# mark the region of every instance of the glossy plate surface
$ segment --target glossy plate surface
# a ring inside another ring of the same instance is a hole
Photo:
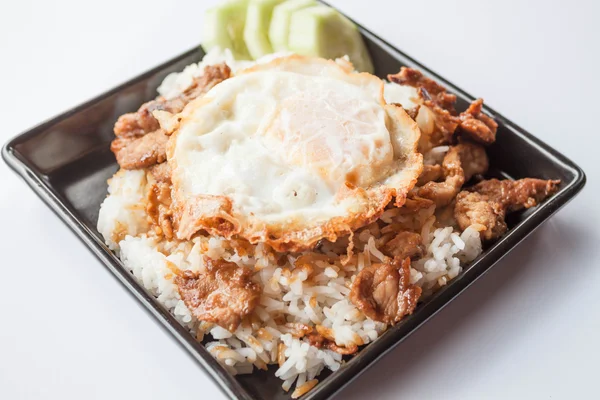
[[[199,61],[204,53],[198,49],[193,49],[86,103],[37,126],[11,140],[2,149],[3,158],[72,230],[119,280],[207,371],[229,397],[240,399],[289,399],[289,393],[282,392],[280,380],[273,375],[274,369],[235,377],[228,374],[154,298],[144,290],[122,266],[119,260],[105,245],[96,228],[99,207],[107,192],[107,180],[119,169],[109,148],[113,135],[112,129],[115,121],[122,114],[136,110],[140,105],[156,96],[156,88],[168,73],[182,70],[184,66]],[[317,387],[302,398],[309,399],[325,399],[330,397],[403,340],[465,289],[577,194],[585,185],[585,175],[579,167],[562,155],[488,107],[484,107],[485,111],[496,118],[499,124],[497,142],[488,149],[493,174],[516,179],[526,177],[562,180],[560,191],[536,208],[511,215],[508,220],[510,231],[491,246],[448,285],[418,307],[414,314],[408,317],[365,348],[334,374],[323,372]],[[361,31],[373,58],[376,75],[384,78],[390,73],[395,73],[403,66],[415,67],[444,85],[458,97],[457,111],[464,110],[473,97],[448,82],[362,27]]]

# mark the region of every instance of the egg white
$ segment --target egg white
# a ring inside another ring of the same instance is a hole
[[[322,238],[334,239],[378,217],[392,197],[402,198],[415,182],[423,163],[416,149],[419,133],[416,125],[401,108],[385,104],[383,97],[383,82],[373,75],[353,73],[332,61],[298,56],[290,56],[252,67],[217,85],[203,97],[190,103],[176,119],[175,129],[172,121],[160,122],[174,130],[168,149],[178,220],[178,237],[187,239],[199,229],[226,236],[239,235],[253,242],[264,241],[282,249],[299,249],[309,247]]]

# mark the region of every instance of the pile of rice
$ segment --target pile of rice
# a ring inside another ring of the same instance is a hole
[[[411,283],[421,286],[426,297],[461,273],[462,267],[482,253],[479,232],[473,226],[460,233],[451,226],[439,226],[433,206],[410,214],[398,208],[387,209],[380,220],[354,233],[355,252],[346,263],[348,239],[342,239],[335,243],[325,243],[319,250],[297,254],[279,254],[262,244],[241,248],[231,241],[218,237],[198,237],[186,242],[171,242],[150,233],[146,212],[147,172],[143,170],[120,170],[109,182],[109,195],[101,206],[98,227],[108,246],[117,253],[127,270],[199,340],[204,342],[207,350],[232,374],[249,374],[256,368],[263,369],[272,364],[280,366],[275,373],[283,382],[282,387],[287,391],[295,384],[294,398],[301,396],[317,384],[316,378],[325,367],[335,372],[344,362],[341,355],[333,351],[314,347],[296,334],[302,324],[327,330],[334,338],[337,346],[365,345],[377,339],[388,328],[385,324],[369,319],[349,301],[350,286],[357,273],[367,266],[387,259],[378,247],[383,239],[385,226],[392,224],[421,234],[427,250],[425,256],[411,264]],[[261,298],[248,323],[244,323],[233,333],[216,325],[196,320],[181,298],[173,281],[175,269],[197,272],[203,270],[204,256],[228,261],[253,269],[255,281],[264,288]],[[161,94],[169,97],[187,88],[186,83],[199,74],[207,63],[227,62],[235,71],[237,64],[227,51],[210,53],[201,63],[187,67],[182,73],[169,75],[158,90]],[[439,147],[424,156],[433,163],[444,155],[448,147]]]

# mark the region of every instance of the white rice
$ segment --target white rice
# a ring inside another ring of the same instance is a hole
[[[275,375],[283,380],[282,387],[287,391],[296,383],[296,391],[292,396],[298,396],[314,386],[316,378],[325,367],[334,372],[343,364],[342,356],[336,352],[311,346],[306,340],[296,337],[293,324],[304,324],[328,330],[338,346],[364,345],[376,340],[387,328],[385,324],[369,319],[348,300],[349,286],[358,272],[373,263],[384,261],[386,257],[376,245],[380,234],[376,223],[356,233],[358,245],[347,263],[342,264],[340,254],[345,254],[346,243],[324,243],[320,253],[331,256],[337,261],[329,262],[314,258],[311,262],[311,280],[305,268],[295,268],[295,258],[288,254],[286,265],[278,265],[276,255],[265,246],[258,244],[251,254],[238,254],[225,239],[214,237],[198,237],[188,242],[170,242],[146,236],[149,228],[145,211],[146,171],[128,171],[118,172],[109,183],[109,196],[101,205],[98,227],[108,246],[118,254],[127,270],[199,340],[206,339],[206,349],[232,374],[252,373],[255,368],[266,369],[267,365],[279,364]],[[182,301],[173,280],[173,269],[199,271],[203,269],[204,257],[223,259],[255,270],[254,278],[263,288],[262,297],[252,316],[255,323],[241,326],[233,333],[214,324],[197,321]],[[460,234],[451,227],[435,227],[434,208],[407,215],[394,208],[387,210],[380,219],[385,223],[398,223],[407,229],[420,232],[427,250],[425,256],[411,265],[411,283],[421,286],[425,297],[445,285],[462,271],[462,267],[481,253],[480,236],[476,229],[470,227]],[[202,74],[205,65],[226,62],[234,71],[248,66],[248,62],[236,62],[229,51],[213,50],[199,63],[188,66],[180,73],[169,75],[159,87],[159,93],[168,98],[176,96],[188,87],[194,78]],[[425,157],[434,163],[448,150],[442,146],[431,150]],[[311,258],[315,253],[305,253]]]
[[[145,171],[141,170],[120,170],[110,179],[108,190],[109,195],[102,203],[97,226],[98,231],[102,234],[105,239],[106,243],[111,250],[118,250],[118,243],[127,235],[135,236],[147,231],[148,227],[144,205],[146,177]]]
[[[255,61],[244,61],[236,60],[229,49],[222,49],[215,47],[208,52],[199,63],[188,65],[180,72],[175,72],[168,75],[157,89],[158,93],[168,99],[174,98],[183,92],[192,85],[194,79],[203,75],[205,67],[216,64],[226,63],[233,73],[256,64],[266,63],[274,59],[292,54],[288,52],[282,52],[266,55]]]
[[[200,237],[184,243],[172,243],[147,236],[143,231],[147,227],[143,194],[146,183],[143,171],[119,172],[111,181],[108,198],[102,203],[98,227],[109,245],[119,252],[124,265],[144,287],[198,338],[210,338],[205,348],[232,374],[251,373],[254,369],[284,361],[275,374],[283,380],[283,389],[290,389],[296,381],[297,387],[316,378],[323,369],[337,370],[343,362],[341,356],[336,352],[311,346],[305,340],[293,337],[293,329],[284,323],[298,323],[330,329],[338,346],[365,345],[376,339],[387,329],[385,325],[367,318],[348,300],[349,286],[356,273],[366,266],[384,260],[385,256],[376,246],[376,239],[367,228],[358,234],[364,244],[347,265],[318,261],[313,263],[312,281],[307,282],[308,272],[291,264],[277,265],[275,255],[259,244],[251,255],[240,255],[228,248],[226,239],[214,237]],[[202,255],[226,260],[255,269],[254,279],[263,286],[263,293],[254,314],[260,322],[260,326],[240,327],[233,333],[213,324],[200,322],[195,319],[180,298],[173,280],[173,269],[200,271],[204,262]],[[472,227],[460,233],[449,227],[435,229],[431,209],[416,217],[425,221],[420,231],[428,251],[423,258],[412,263],[411,282],[422,287],[425,295],[446,284],[460,273],[463,265],[478,256],[481,251],[479,233]],[[407,218],[392,210],[385,211],[387,219],[396,221]],[[327,244],[323,252],[334,251],[336,244]],[[115,244],[115,239],[122,235],[127,234]],[[281,315],[286,322],[281,324]]]

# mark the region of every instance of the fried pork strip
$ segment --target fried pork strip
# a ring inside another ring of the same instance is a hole
[[[424,76],[420,71],[410,68],[402,67],[399,73],[387,76],[389,81],[401,85],[414,87],[417,91],[419,97],[418,101],[420,104],[415,109],[407,110],[410,116],[416,120],[421,130],[422,136],[419,145],[419,149],[423,152],[440,145],[450,143],[453,135],[460,121],[455,115],[454,105],[456,101],[456,96],[447,92],[445,88],[433,80]]]
[[[196,318],[201,321],[213,322],[232,332],[236,330],[244,317],[251,314],[259,302],[262,289],[259,285],[251,280],[253,272],[250,268],[241,267],[234,263],[221,260],[214,260],[206,258],[206,267],[204,272],[198,274],[190,271],[185,271],[175,276],[174,282],[177,286],[178,291],[185,304]]]
[[[466,137],[477,142],[488,145],[495,141],[497,124],[492,118],[482,112],[483,99],[474,100],[466,111],[458,115],[455,109],[456,96],[447,92],[446,88],[431,79],[424,76],[420,71],[406,67],[402,67],[399,73],[388,75],[388,81],[401,85],[416,88],[419,99],[415,99],[420,104],[416,107],[407,111],[411,117],[417,121],[422,132],[422,137],[420,143],[420,150],[424,152],[433,147],[451,143],[456,132],[459,132]]]
[[[230,77],[231,71],[225,63],[205,67],[203,75],[195,79],[192,85],[181,95],[172,99],[167,99],[161,96],[156,99],[142,105],[137,112],[122,115],[115,124],[114,131],[116,137],[111,144],[111,149],[114,153],[121,168],[128,169],[140,169],[164,162],[166,158],[165,148],[168,140],[168,134],[161,129],[158,122],[152,113],[158,110],[178,113],[191,101],[207,92],[214,86]]]
[[[369,318],[392,325],[401,320],[404,316],[412,314],[416,306],[422,290],[419,286],[410,284],[410,258],[403,259],[397,258],[383,263],[374,264],[361,270],[352,283],[350,297],[351,302]]]
[[[485,150],[482,146],[472,143],[466,142],[451,147],[445,156],[442,163],[442,170],[445,180],[441,182],[429,181],[422,186],[414,189],[415,194],[419,197],[431,200],[435,203],[437,207],[442,207],[451,203],[456,196],[460,191],[464,183],[469,181],[473,176],[483,174],[488,171],[489,163]]]
[[[455,115],[454,105],[456,101],[456,96],[447,92],[446,88],[431,79],[426,77],[419,71],[415,69],[407,67],[401,67],[400,73],[388,75],[388,80],[397,84],[410,86],[415,88],[418,90],[420,97],[434,105],[446,110]]]
[[[492,144],[496,139],[496,134],[498,125],[494,119],[482,112],[483,99],[478,99],[473,101],[465,112],[461,113],[459,117],[460,121],[459,128],[461,132],[469,138],[477,142],[484,144]]]
[[[534,206],[556,192],[560,181],[556,180],[545,180],[526,178],[517,181],[492,179],[484,181],[459,193],[456,200],[454,215],[459,227],[463,230],[472,224],[480,225],[482,239],[489,241],[497,238],[507,231],[505,217],[507,213]]]

